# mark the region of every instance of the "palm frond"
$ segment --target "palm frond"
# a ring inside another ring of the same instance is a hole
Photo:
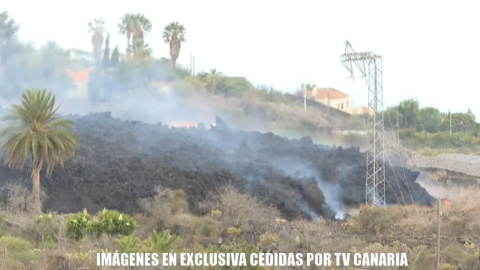
[[[10,123],[0,133],[0,151],[5,152],[4,162],[7,167],[18,169],[22,169],[26,163],[27,159],[31,157],[31,167],[33,173],[33,169],[41,169],[45,164],[47,176],[51,176],[53,170],[57,164],[63,165],[64,160],[68,158],[73,157],[78,146],[78,142],[73,133],[74,124],[69,120],[63,118],[55,114],[59,108],[55,106],[55,97],[44,89],[36,89],[32,90],[27,90],[22,93],[22,98],[21,105],[13,105],[8,114],[1,119]]]

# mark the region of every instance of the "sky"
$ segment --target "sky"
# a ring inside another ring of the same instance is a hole
[[[348,78],[349,74],[338,57],[345,52],[345,41],[349,41],[357,52],[367,51],[383,57],[383,82],[385,107],[395,105],[402,100],[410,98],[417,99],[422,107],[433,106],[443,111],[453,111],[466,112],[469,108],[480,117],[479,97],[480,83],[480,20],[477,1],[422,1],[324,0],[270,1],[237,0],[225,1],[204,0],[148,1],[71,1],[49,0],[38,1],[24,0],[3,0],[0,9],[7,10],[20,25],[19,39],[41,45],[53,39],[62,47],[92,50],[91,37],[87,24],[95,18],[101,18],[106,22],[107,30],[110,34],[110,44],[124,51],[126,47],[126,37],[119,35],[117,26],[122,15],[126,13],[143,13],[153,24],[152,30],[146,38],[156,57],[169,57],[169,46],[162,41],[163,28],[170,22],[179,21],[187,29],[186,42],[182,47],[178,63],[186,67],[190,67],[190,54],[195,55],[195,71],[206,71],[213,67],[229,76],[244,76],[255,84],[271,86],[284,92],[293,92],[304,82],[323,87],[333,87],[350,95],[354,106],[367,105],[367,90],[365,82],[355,73],[355,82]]]

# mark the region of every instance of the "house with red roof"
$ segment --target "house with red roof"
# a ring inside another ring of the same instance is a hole
[[[334,88],[323,88],[315,87],[307,92],[307,97],[312,99],[329,107],[344,111],[350,114],[368,114],[370,110],[366,107],[353,107],[351,104],[349,95]]]
[[[308,92],[308,97],[316,101],[324,104],[330,107],[340,110],[346,111],[349,106],[350,106],[349,101],[349,95],[338,90],[334,88],[323,88],[315,87]]]

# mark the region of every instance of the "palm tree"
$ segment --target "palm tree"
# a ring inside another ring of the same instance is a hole
[[[120,34],[127,36],[127,54],[130,55],[133,49],[134,54],[135,52],[135,47],[139,47],[136,45],[134,47],[134,42],[135,43],[141,42],[143,47],[144,37],[148,31],[149,33],[152,28],[152,24],[144,15],[140,14],[133,14],[129,13],[121,16],[121,21],[118,26]]]
[[[45,165],[47,177],[51,177],[53,170],[57,164],[63,165],[64,161],[69,157],[73,157],[78,146],[78,141],[72,133],[74,123],[55,114],[58,108],[55,108],[55,97],[44,89],[35,89],[33,90],[27,90],[22,93],[22,100],[20,105],[13,105],[9,114],[5,115],[2,120],[11,122],[0,133],[0,149],[4,154],[4,164],[10,168],[22,170],[28,158],[30,163],[33,191],[34,204],[36,211],[41,212],[40,189],[40,172]]]
[[[134,18],[134,14],[126,13],[128,14],[124,14],[121,18],[121,21],[118,26],[120,35],[125,35],[127,38],[127,54],[130,55],[131,51],[131,45],[130,43],[133,31]]]
[[[103,33],[105,32],[104,26],[105,22],[101,19],[94,19],[94,23],[90,22],[88,24],[89,28],[89,32],[93,32],[92,39],[92,41],[94,52],[96,66],[99,67],[100,63],[101,63],[102,51],[102,47],[104,39]]]
[[[180,53],[181,45],[181,43],[186,41],[185,38],[186,30],[184,26],[179,24],[178,22],[172,22],[165,27],[164,31],[163,36],[165,43],[169,43],[170,47],[170,56],[172,64],[172,65],[175,69],[176,63],[176,62]]]
[[[144,40],[144,36],[149,32],[151,31],[152,27],[152,25],[149,19],[147,19],[144,15],[140,14],[137,14],[133,15],[133,22],[132,37],[132,41],[139,40]]]

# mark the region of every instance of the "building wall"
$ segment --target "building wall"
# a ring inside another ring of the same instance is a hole
[[[329,99],[316,99],[316,101],[317,101],[333,108],[345,111],[349,108],[350,105],[349,98],[345,98],[343,99],[330,99],[330,101],[327,100]]]
[[[366,107],[349,107],[346,111],[347,113],[359,115],[362,114],[367,114],[368,112],[372,113],[373,111]]]

